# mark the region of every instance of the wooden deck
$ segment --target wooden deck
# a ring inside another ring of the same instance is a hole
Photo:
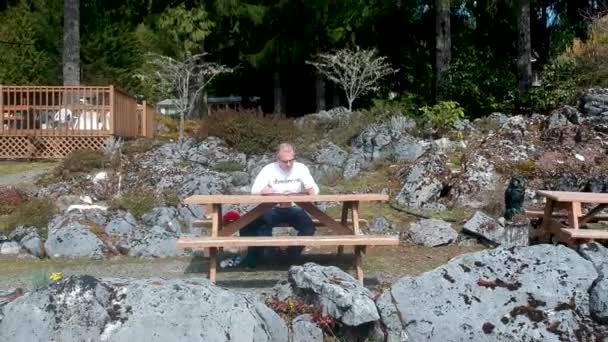
[[[136,99],[110,85],[102,87],[74,86],[12,86],[0,85],[0,159],[61,159],[75,149],[98,149],[104,146],[105,142],[109,137],[132,138],[153,136],[154,124],[154,112],[152,106],[145,102],[138,104]]]

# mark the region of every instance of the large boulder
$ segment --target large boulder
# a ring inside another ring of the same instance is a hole
[[[593,286],[589,291],[590,299],[590,307],[591,315],[599,322],[604,324],[608,323],[608,250],[603,245],[593,242],[579,246],[579,253],[586,259],[592,263],[599,275]]]
[[[601,118],[603,119],[608,116],[608,89],[595,88],[587,90],[580,99],[579,103],[581,111],[586,115],[589,116]]]
[[[402,181],[402,187],[396,198],[397,203],[403,206],[416,209],[446,209],[445,205],[438,202],[447,183],[450,173],[446,166],[447,157],[442,153],[428,153],[414,164],[403,174]]]
[[[288,341],[288,331],[285,322],[274,312],[257,300],[221,289],[204,280],[169,280],[157,279],[130,281],[117,279],[99,280],[90,276],[73,277],[51,284],[48,288],[26,293],[5,305],[3,309],[4,317],[0,322],[0,341],[179,341]]]
[[[458,232],[453,229],[450,223],[437,219],[424,219],[411,224],[409,229],[405,233],[406,238],[416,244],[428,247],[433,247],[450,244],[456,241],[458,237]]]
[[[116,246],[121,253],[135,257],[164,257],[183,256],[187,253],[177,247],[177,241],[180,235],[176,232],[160,226],[154,226],[152,227],[139,227],[131,233],[120,239]]]
[[[100,258],[106,256],[110,249],[100,237],[93,232],[98,228],[100,232],[104,228],[92,222],[86,221],[82,222],[74,217],[61,215],[56,217],[49,225],[48,238],[44,245],[47,254],[50,258],[73,257],[91,257]]]
[[[594,327],[589,323],[589,290],[598,275],[592,264],[578,255],[575,251],[563,246],[537,245],[530,247],[488,250],[461,256],[434,270],[415,277],[403,277],[397,282],[378,300],[377,304],[388,333],[388,341],[537,341],[592,340]]]
[[[37,230],[35,227],[19,226],[10,233],[8,237],[11,240],[17,243],[30,254],[36,257],[42,257],[44,254],[44,247]]]
[[[463,231],[476,236],[481,237],[490,242],[504,247],[521,246],[525,246],[529,244],[530,228],[529,222],[525,216],[521,215],[514,217],[512,221],[505,222],[496,220],[492,217],[478,210],[463,226]]]
[[[293,266],[289,269],[288,278],[296,295],[306,297],[322,306],[324,313],[335,318],[348,326],[356,326],[378,320],[380,317],[370,291],[361,285],[355,278],[334,266],[322,266],[312,263],[307,263],[301,266]]]

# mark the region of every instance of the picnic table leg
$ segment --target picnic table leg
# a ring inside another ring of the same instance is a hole
[[[355,201],[351,203],[352,217],[353,227],[353,231],[355,235],[361,235],[361,233],[359,225],[359,201]]]
[[[362,255],[365,251],[365,247],[363,246],[355,246],[354,248],[355,260],[355,269],[357,278],[361,284],[362,286],[364,282],[364,276],[362,266]]]
[[[581,203],[577,202],[573,202],[568,205],[568,222],[570,227],[574,229],[579,229],[579,223],[578,219],[580,215],[581,217],[582,212],[581,207]]]
[[[220,228],[222,223],[221,220],[221,204],[211,204],[212,213],[211,211],[212,222],[211,237],[218,237]],[[214,247],[209,249],[209,278],[212,283],[215,283],[216,279],[217,265],[217,261],[218,249]]]
[[[343,205],[341,215],[341,224],[345,226],[347,225],[348,215],[348,211],[350,206],[350,202],[344,202]],[[340,245],[339,247],[338,245],[338,254],[341,255],[344,253],[344,246]]]
[[[555,203],[552,199],[547,198],[546,201],[543,218],[541,226],[539,239],[542,241],[550,242],[550,234],[549,229],[550,223],[552,219],[553,208]]]
[[[217,263],[217,259],[218,249],[216,248],[210,248],[209,255],[210,253],[209,266],[209,279],[212,283],[216,283]]]

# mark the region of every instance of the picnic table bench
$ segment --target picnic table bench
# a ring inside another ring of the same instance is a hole
[[[335,195],[194,195],[184,200],[185,204],[196,205],[206,205],[210,207],[211,225],[211,236],[199,237],[182,237],[177,242],[178,248],[197,250],[209,249],[209,279],[214,283],[216,279],[218,251],[225,247],[260,247],[305,246],[338,246],[338,253],[342,253],[344,246],[354,246],[354,259],[356,274],[359,281],[363,283],[362,256],[367,246],[376,246],[399,245],[399,236],[363,235],[359,226],[359,206],[361,202],[380,201],[388,201],[388,195],[380,194],[337,194]],[[324,227],[331,235],[299,236],[244,237],[232,235],[250,223],[259,218],[268,210],[281,203],[294,203],[303,209],[313,218],[317,225]],[[235,221],[225,225],[222,222],[222,207],[226,204],[256,204],[258,205]],[[341,218],[337,220],[329,216],[315,205],[316,202],[342,202]]]
[[[541,232],[541,238],[547,239],[552,234],[561,241],[573,246],[577,240],[608,240],[608,231],[593,229],[579,229],[583,226],[590,222],[608,218],[604,215],[601,215],[602,210],[608,207],[608,193],[569,192],[561,191],[552,191],[538,190],[537,194],[546,198],[545,206],[542,217]],[[555,212],[559,210],[566,210],[565,216],[567,225],[557,220],[561,215]],[[595,205],[583,215],[582,204],[588,204]],[[527,215],[534,215],[533,211]]]

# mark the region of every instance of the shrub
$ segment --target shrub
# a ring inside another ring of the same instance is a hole
[[[455,123],[464,117],[464,110],[456,101],[443,101],[431,107],[427,106],[421,107],[420,110],[422,114],[422,120],[431,124],[435,129],[444,129]]]
[[[147,152],[151,150],[160,145],[160,142],[155,140],[149,139],[139,139],[135,140],[129,141],[123,145],[122,150],[123,154],[130,156]]]
[[[134,189],[113,200],[110,206],[113,209],[120,209],[128,211],[139,219],[146,213],[156,207],[162,205],[161,201],[150,191],[142,189]]]
[[[109,161],[108,157],[101,151],[89,149],[75,150],[66,156],[66,157],[56,169],[56,176],[65,177],[80,173],[88,173],[94,170],[104,168]]]
[[[223,139],[229,146],[248,154],[261,154],[271,151],[280,143],[284,141],[293,141],[296,136],[297,130],[290,120],[283,118],[267,116],[254,112],[235,112],[226,111],[224,112],[218,112],[209,117],[202,123],[199,138],[204,138],[209,135]]]
[[[265,303],[282,318],[289,323],[298,316],[304,314],[311,314],[313,322],[318,324],[325,333],[334,337],[334,331],[337,324],[336,320],[330,316],[323,315],[323,311],[320,306],[307,304],[303,299],[290,297],[284,300],[281,300],[276,297],[273,297]]]
[[[37,227],[42,236],[46,230],[51,219],[55,212],[55,208],[51,200],[34,198],[34,199],[24,203],[15,209],[7,218],[5,222],[6,227],[8,230],[12,230],[20,225],[31,226]]]
[[[176,207],[181,203],[181,199],[179,197],[178,193],[174,191],[167,191],[163,193],[163,198],[164,206],[171,207]]]
[[[17,207],[21,205],[27,200],[27,196],[20,191],[16,188],[12,186],[0,186],[0,215],[5,215],[9,214],[14,211]]]

